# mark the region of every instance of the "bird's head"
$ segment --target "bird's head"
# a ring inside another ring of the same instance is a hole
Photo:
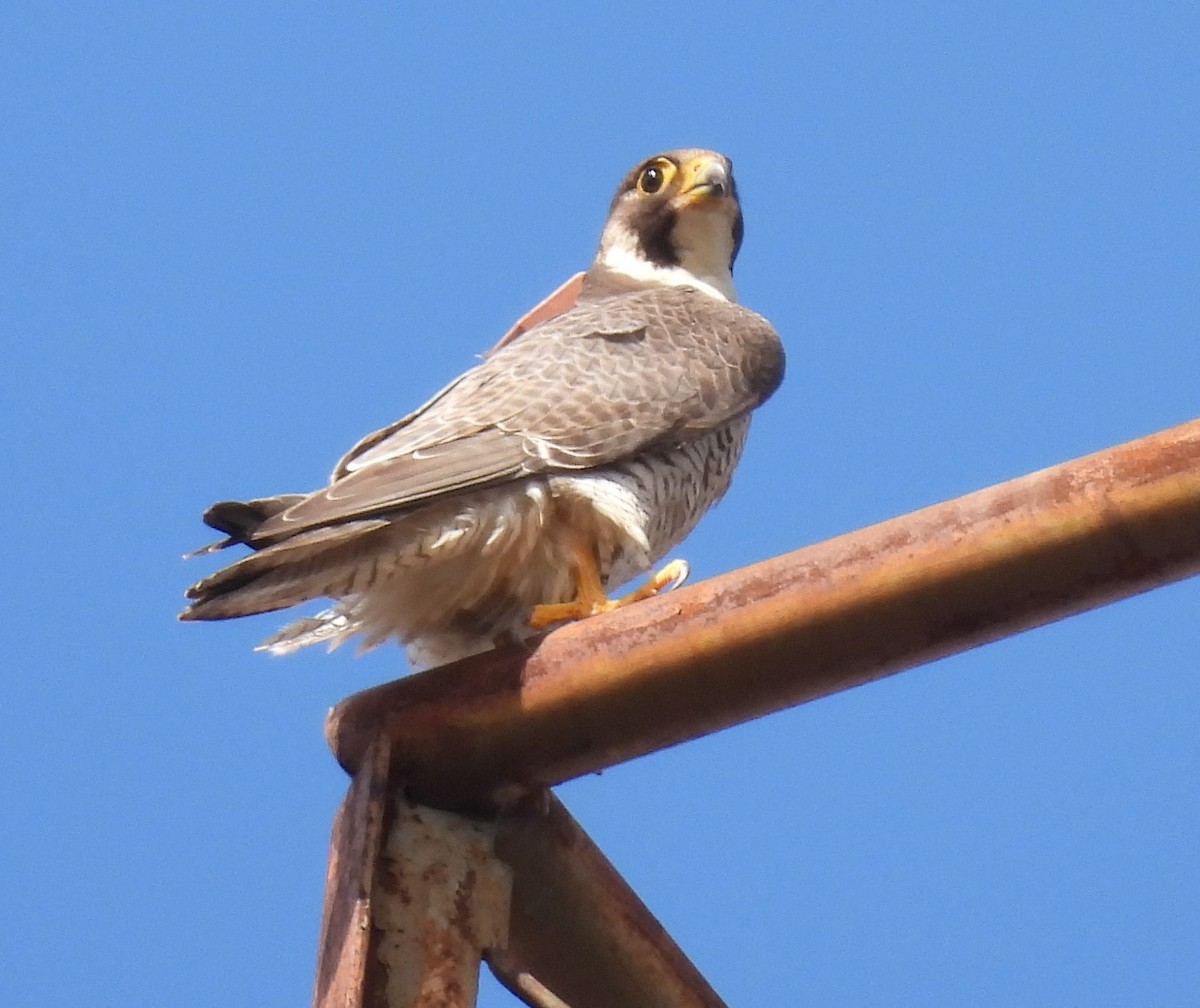
[[[679,149],[658,154],[640,163],[624,176],[613,198],[593,268],[634,280],[639,285],[691,286],[720,299],[735,301],[732,267],[743,237],[743,222],[730,160],[717,152],[700,149]]]

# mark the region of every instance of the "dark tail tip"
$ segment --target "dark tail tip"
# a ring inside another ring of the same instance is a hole
[[[219,501],[210,506],[203,514],[203,520],[206,524],[238,541],[245,541],[271,515],[260,506],[263,502]]]
[[[250,542],[264,522],[280,513],[303,498],[301,494],[285,494],[272,497],[246,501],[219,501],[210,506],[203,514],[204,523],[226,535],[234,542],[256,545]]]

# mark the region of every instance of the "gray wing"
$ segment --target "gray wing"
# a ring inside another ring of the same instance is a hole
[[[253,532],[252,541],[288,536],[303,530],[403,509],[446,495],[544,473],[585,470],[610,463],[660,444],[682,442],[754,407],[772,393],[782,377],[783,356],[771,325],[751,311],[685,288],[627,293],[585,303],[530,330],[451,383],[414,413],[364,439],[341,460],[328,487],[300,499],[266,520]]]

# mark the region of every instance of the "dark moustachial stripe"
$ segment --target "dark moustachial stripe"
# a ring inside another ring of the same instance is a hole
[[[640,204],[630,218],[630,228],[636,238],[640,254],[649,261],[663,267],[679,266],[681,262],[671,238],[677,215],[665,200]]]

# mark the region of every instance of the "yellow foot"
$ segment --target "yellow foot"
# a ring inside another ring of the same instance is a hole
[[[689,566],[685,560],[673,560],[650,577],[645,584],[616,600],[608,599],[600,588],[598,577],[589,576],[591,572],[581,570],[576,599],[570,602],[542,604],[534,607],[528,619],[529,626],[535,629],[543,629],[553,624],[568,620],[576,620],[606,612],[652,597],[666,590],[670,590],[682,584],[689,574]]]
[[[612,609],[655,596],[664,591],[672,590],[680,586],[689,577],[690,567],[685,560],[677,559],[669,562],[649,578],[646,583],[610,604]]]

